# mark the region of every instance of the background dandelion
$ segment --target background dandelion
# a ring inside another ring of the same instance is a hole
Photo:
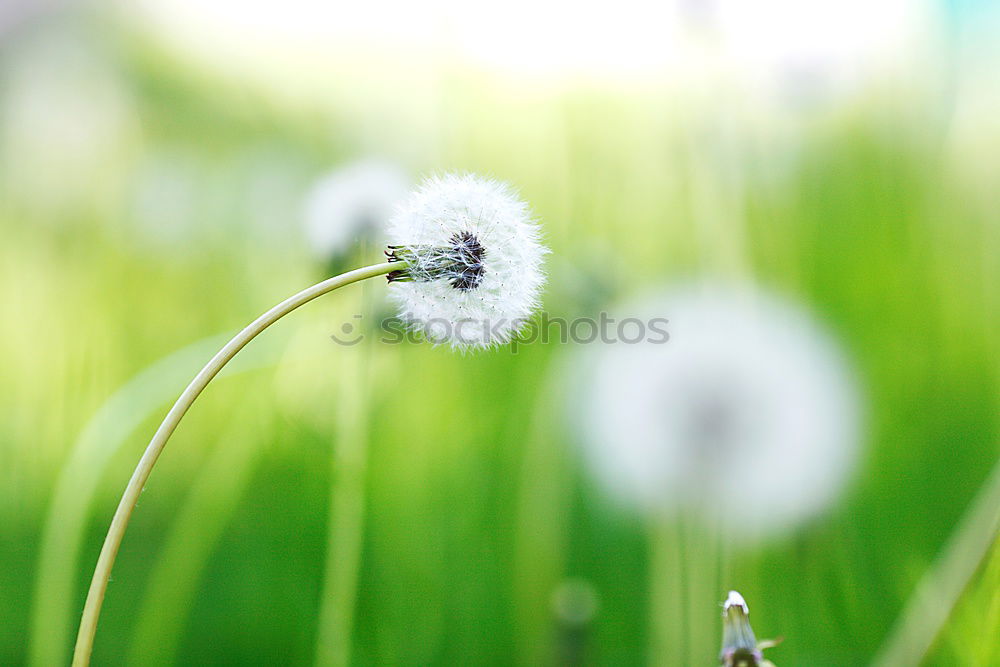
[[[627,314],[644,324],[660,317],[669,332],[669,341],[649,334],[639,343],[595,347],[590,362],[593,370],[582,382],[587,391],[575,415],[593,475],[620,498],[654,514],[691,512],[705,517],[731,539],[778,531],[816,514],[837,499],[859,455],[859,401],[854,378],[838,345],[810,316],[772,294],[747,286],[708,283],[657,293],[614,310],[620,322]]]
[[[733,577],[730,556],[732,547],[787,531],[832,505],[841,493],[858,456],[860,403],[853,376],[837,344],[809,315],[784,300],[749,285],[704,282],[648,295],[611,311],[619,325],[613,342],[587,350],[590,358],[579,361],[589,369],[570,378],[579,388],[572,415],[590,474],[619,502],[643,514],[650,534],[650,603],[655,662],[694,661],[708,650],[709,637],[704,632],[708,607],[701,602]],[[624,335],[626,321],[637,331]]]
[[[366,244],[370,246],[380,241],[394,210],[406,198],[410,188],[409,178],[400,167],[388,162],[369,159],[342,166],[319,179],[308,192],[303,211],[303,228],[310,250],[317,259],[327,265],[342,262],[345,255],[357,252],[359,247]]]

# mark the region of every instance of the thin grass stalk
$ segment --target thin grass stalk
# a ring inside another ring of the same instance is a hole
[[[685,559],[682,585],[686,587],[688,642],[688,664],[701,664],[718,649],[717,642],[718,607],[714,602],[720,595],[720,586],[717,578],[719,570],[718,522],[713,520],[701,521],[689,516],[685,521]]]
[[[950,538],[943,552],[929,571],[925,575],[908,601],[873,664],[877,667],[907,667],[921,664],[950,617],[960,597],[988,552],[996,544],[1000,530],[1000,461],[998,461],[958,527]]]
[[[648,664],[652,667],[683,663],[688,648],[684,592],[684,563],[686,555],[683,532],[679,521],[663,516],[656,516],[651,520],[649,540],[650,557],[649,572],[650,579],[649,594],[649,631],[650,635]]]
[[[571,472],[562,440],[565,435],[558,427],[558,417],[565,409],[565,372],[557,372],[554,367],[541,391],[537,394],[524,442],[517,502],[517,527],[514,562],[514,594],[517,635],[522,639],[517,664],[536,665],[551,661],[552,614],[546,603],[566,574],[566,555],[569,539]]]

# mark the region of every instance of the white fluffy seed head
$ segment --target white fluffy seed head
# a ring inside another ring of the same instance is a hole
[[[400,259],[403,269],[390,275],[390,295],[397,305],[402,319],[433,343],[446,343],[459,349],[486,348],[511,341],[538,306],[540,292],[545,280],[541,262],[548,251],[541,245],[539,228],[526,205],[507,184],[473,175],[448,175],[429,179],[401,205],[389,223],[390,259]]]
[[[744,286],[701,285],[648,296],[614,313],[617,318],[667,318],[668,342],[615,343],[592,348],[588,376],[576,381],[583,393],[575,415],[586,457],[596,477],[621,501],[655,513],[684,512],[705,517],[732,537],[749,538],[783,530],[825,509],[841,492],[857,457],[860,438],[858,393],[839,348],[822,327],[798,307],[767,293]]]
[[[410,185],[409,179],[403,170],[395,164],[371,159],[366,159],[339,168],[325,175],[313,185],[306,197],[303,216],[304,233],[310,250],[319,261],[329,262],[345,255],[356,247],[359,240],[374,238],[382,233],[397,204],[407,196]]]

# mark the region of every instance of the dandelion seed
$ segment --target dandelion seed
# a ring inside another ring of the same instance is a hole
[[[456,348],[489,347],[511,341],[537,307],[544,276],[541,263],[547,251],[540,243],[538,227],[527,207],[506,184],[469,175],[449,175],[429,180],[404,204],[390,222],[389,235],[392,242],[387,253],[391,261],[401,262],[401,269],[387,275],[393,286],[389,293],[398,306],[402,318],[434,343],[447,343]]]

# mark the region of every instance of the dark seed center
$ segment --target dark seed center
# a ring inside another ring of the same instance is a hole
[[[427,246],[388,246],[386,253],[389,262],[407,263],[403,268],[389,272],[387,278],[389,282],[420,281],[429,281],[445,278],[453,288],[465,291],[475,289],[481,283],[485,270],[484,263],[485,249],[473,233],[466,231],[453,234],[448,241],[448,245],[439,247]]]
[[[485,250],[476,236],[469,231],[457,233],[450,238],[455,255],[455,263],[453,267],[455,274],[450,281],[454,288],[466,291],[476,288],[482,280],[484,272],[484,265],[483,261]]]

